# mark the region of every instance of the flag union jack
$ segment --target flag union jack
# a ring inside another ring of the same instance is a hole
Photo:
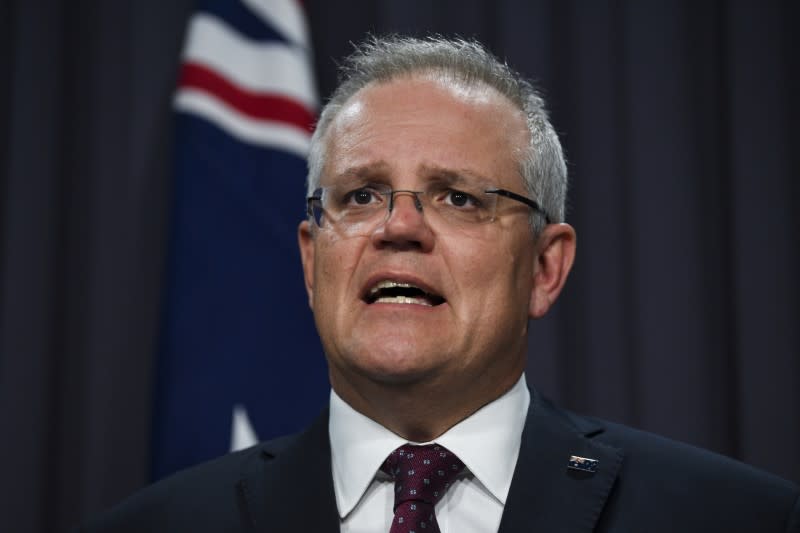
[[[310,52],[308,35],[299,5],[293,1],[261,0],[210,2],[207,9],[196,14],[190,23],[175,103],[176,109],[202,117],[214,122],[231,135],[243,141],[284,149],[305,157],[313,124],[317,100],[309,62]]]

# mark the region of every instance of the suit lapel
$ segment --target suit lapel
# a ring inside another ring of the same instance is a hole
[[[534,531],[581,533],[592,531],[611,490],[623,458],[622,450],[592,440],[602,429],[571,420],[532,390],[532,400],[522,437],[520,453],[498,533],[526,533]],[[245,523],[249,524],[249,531],[261,533],[280,531],[313,531],[317,533],[339,533],[339,522],[333,489],[328,431],[328,413],[327,408],[307,431],[292,439],[264,444],[260,453],[248,466],[237,486],[239,505]],[[598,460],[597,471],[593,474],[567,469],[567,462],[572,455]]]
[[[305,432],[294,438],[265,444],[258,460],[260,464],[250,466],[236,487],[244,521],[250,525],[250,531],[261,533],[291,531],[306,531],[339,533],[339,522],[333,489],[328,428],[328,413],[327,408]]]
[[[499,533],[540,531],[553,532],[561,531],[578,533],[592,531],[605,503],[622,462],[622,450],[591,440],[592,435],[602,432],[600,427],[579,427],[564,414],[558,411],[532,389],[532,401],[522,438],[520,453],[504,511]],[[598,460],[596,473],[582,472],[566,468],[571,455]]]

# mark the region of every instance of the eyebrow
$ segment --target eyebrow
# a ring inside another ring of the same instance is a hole
[[[434,165],[426,165],[424,164],[419,166],[418,174],[432,174],[438,179],[454,185],[463,184],[467,184],[474,185],[476,181],[483,185],[492,186],[492,181],[480,174],[468,169],[459,169],[455,170]]]
[[[363,165],[358,165],[349,167],[334,176],[334,179],[340,179],[346,177],[350,177],[374,179],[376,176],[388,174],[389,166],[385,161],[381,160]]]
[[[468,184],[473,186],[477,181],[480,185],[493,186],[493,182],[484,176],[469,169],[453,169],[437,165],[423,164],[417,167],[415,174],[420,177],[431,179],[435,181],[444,182],[450,185]],[[340,180],[347,177],[386,183],[390,182],[391,166],[386,161],[381,160],[361,165],[352,166],[333,176],[333,180]]]

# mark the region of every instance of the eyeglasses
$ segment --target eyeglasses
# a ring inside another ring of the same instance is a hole
[[[354,187],[351,183],[318,188],[307,200],[307,213],[319,228],[331,227],[347,235],[368,235],[389,218],[398,195],[410,195],[418,212],[425,213],[430,223],[449,228],[465,231],[475,230],[479,226],[496,220],[499,197],[505,197],[524,204],[543,217],[548,225],[552,222],[549,216],[534,200],[507,190],[491,187],[472,186],[459,183],[457,189],[451,184],[431,183],[424,191],[396,190],[378,185],[362,185]]]

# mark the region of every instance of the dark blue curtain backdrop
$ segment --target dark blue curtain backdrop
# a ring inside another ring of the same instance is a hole
[[[410,0],[306,1],[320,94],[327,95],[335,84],[335,62],[369,31],[457,34],[482,40],[517,69],[536,79],[546,96],[567,153],[572,184],[568,218],[578,231],[578,259],[566,291],[551,315],[531,326],[528,380],[561,404],[728,454],[800,482],[800,320],[798,179],[799,9],[796,1],[720,1]],[[0,529],[18,532],[60,531],[149,482],[154,373],[171,206],[172,98],[191,1],[11,0],[0,4],[0,173]]]

